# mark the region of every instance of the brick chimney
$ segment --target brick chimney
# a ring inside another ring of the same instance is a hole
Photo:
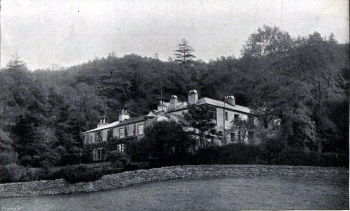
[[[119,115],[119,119],[117,120],[122,121],[130,118],[130,115],[128,113],[126,109],[122,109],[120,114]]]
[[[188,93],[188,104],[191,105],[196,104],[198,100],[198,94],[197,90],[190,90]]]
[[[225,98],[225,102],[233,106],[237,105],[235,103],[235,97],[231,95],[232,96],[226,96]]]
[[[170,107],[169,105],[170,109],[176,109],[178,103],[178,99],[176,95],[171,95],[170,102]]]

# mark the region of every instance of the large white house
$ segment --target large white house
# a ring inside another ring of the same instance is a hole
[[[90,155],[92,160],[96,161],[105,159],[106,146],[110,140],[114,140],[114,145],[117,150],[124,151],[127,142],[131,140],[137,140],[143,137],[145,132],[145,128],[149,127],[157,121],[184,121],[184,113],[188,112],[189,107],[194,106],[206,106],[212,115],[212,119],[216,126],[215,127],[219,134],[216,138],[216,144],[221,145],[238,142],[250,143],[254,144],[254,134],[253,130],[245,125],[254,125],[254,116],[248,107],[237,105],[233,96],[228,96],[222,101],[205,97],[199,98],[197,90],[190,90],[188,93],[188,100],[185,102],[179,101],[176,95],[172,95],[169,102],[160,101],[157,109],[149,112],[147,115],[132,118],[124,108],[120,113],[118,121],[106,124],[105,118],[102,118],[96,128],[88,131],[84,132],[84,147]],[[238,122],[245,122],[248,124],[238,127],[234,126]]]

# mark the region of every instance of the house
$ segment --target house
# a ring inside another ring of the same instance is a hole
[[[106,150],[111,148],[121,151],[125,150],[126,143],[132,140],[139,140],[144,136],[145,128],[149,127],[157,121],[174,121],[179,122],[184,121],[184,115],[191,106],[207,106],[212,114],[215,127],[219,134],[216,138],[216,144],[221,145],[239,142],[250,143],[254,143],[254,130],[246,125],[253,125],[255,121],[254,115],[248,107],[237,105],[233,96],[228,96],[222,101],[205,97],[199,98],[197,90],[189,90],[187,101],[180,101],[176,95],[172,95],[169,102],[160,101],[156,110],[150,111],[147,115],[131,118],[125,109],[122,110],[117,121],[110,123],[106,123],[105,116],[101,118],[99,123],[95,129],[84,132],[84,153],[94,161],[104,160],[106,155]],[[247,123],[240,126],[239,122]]]

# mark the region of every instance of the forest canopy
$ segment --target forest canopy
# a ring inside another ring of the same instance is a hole
[[[1,108],[0,129],[8,134],[12,144],[8,145],[1,152],[9,156],[9,160],[16,158],[18,163],[25,166],[42,167],[70,164],[78,161],[81,144],[81,133],[96,126],[99,117],[105,114],[110,122],[116,120],[121,109],[127,108],[131,116],[138,116],[156,108],[162,94],[166,100],[173,94],[185,99],[189,89],[197,89],[200,95],[222,100],[226,95],[235,95],[238,104],[252,107],[260,115],[273,115],[280,118],[282,128],[280,139],[292,146],[306,146],[312,150],[321,149],[325,152],[348,152],[349,66],[349,44],[339,44],[333,35],[325,37],[316,32],[305,37],[292,38],[288,33],[276,27],[264,26],[250,35],[242,50],[241,58],[227,57],[219,57],[215,60],[207,62],[195,60],[195,51],[185,39],[178,46],[174,43],[175,60],[162,61],[157,58],[142,57],[134,54],[117,57],[111,54],[104,58],[98,58],[83,64],[63,69],[59,71],[45,70],[30,71],[21,59],[15,59],[9,62],[8,66],[0,71]]]

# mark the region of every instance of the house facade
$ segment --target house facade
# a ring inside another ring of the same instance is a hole
[[[212,115],[212,120],[219,135],[215,138],[216,144],[221,145],[238,142],[256,144],[253,127],[248,127],[255,124],[255,117],[250,108],[244,106],[236,105],[234,96],[228,96],[222,101],[205,97],[199,98],[197,90],[189,90],[187,101],[179,101],[176,95],[172,95],[169,102],[160,101],[156,110],[150,111],[147,115],[131,118],[126,110],[122,110],[117,121],[110,123],[106,123],[105,118],[101,118],[97,127],[91,130],[84,132],[84,154],[93,161],[100,161],[105,159],[107,149],[112,149],[120,151],[125,151],[126,146],[129,141],[136,141],[140,139],[144,136],[146,128],[158,121],[171,121],[180,122],[185,121],[184,116],[191,106],[206,106]],[[191,128],[186,129],[191,131]]]

